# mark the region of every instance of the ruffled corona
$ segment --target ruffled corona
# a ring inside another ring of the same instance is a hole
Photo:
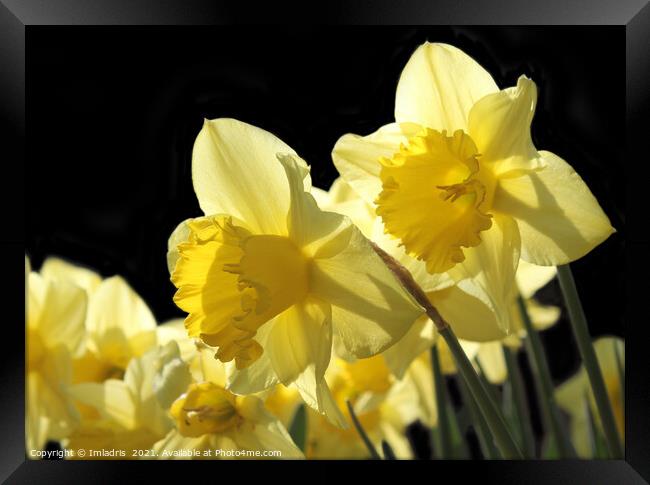
[[[207,344],[218,348],[217,358],[225,363],[235,359],[237,368],[242,369],[250,365],[261,356],[263,349],[254,339],[259,328],[274,317],[305,297],[308,289],[308,262],[291,240],[285,237],[270,235],[253,235],[246,229],[235,223],[231,217],[215,216],[189,222],[190,234],[188,241],[178,247],[180,258],[171,279],[178,288],[174,301],[189,314],[186,320],[186,327],[191,337],[199,337]]]
[[[381,159],[381,172],[382,190],[376,201],[378,215],[382,217],[387,232],[399,238],[407,251],[425,262],[430,273],[440,273],[450,269],[457,263],[464,260],[463,247],[477,246],[481,241],[479,233],[490,228],[492,224],[491,217],[487,212],[493,189],[488,177],[480,171],[477,149],[471,137],[461,130],[455,131],[451,137],[445,133],[426,128],[409,140],[407,145],[402,144],[399,151],[390,159]]]

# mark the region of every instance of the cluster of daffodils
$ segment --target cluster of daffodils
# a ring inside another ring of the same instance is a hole
[[[27,267],[27,450],[41,450],[52,440],[66,450],[86,450],[75,458],[163,459],[184,458],[367,458],[369,446],[402,459],[415,456],[405,429],[416,421],[435,429],[439,416],[435,380],[457,372],[457,363],[430,314],[381,254],[385,254],[407,273],[458,338],[463,351],[487,382],[499,385],[509,380],[506,352],[518,350],[530,331],[541,331],[558,321],[561,309],[536,302],[534,293],[555,277],[555,267],[583,256],[613,233],[610,222],[581,178],[557,155],[536,149],[529,134],[538,92],[532,80],[522,76],[515,87],[500,90],[490,75],[470,57],[450,45],[428,43],[418,48],[404,68],[396,91],[395,121],[366,136],[343,135],[333,148],[332,159],[340,174],[328,191],[312,186],[309,165],[290,147],[267,131],[234,119],[206,120],[194,144],[191,179],[203,214],[180,223],[169,238],[167,260],[176,305],[188,316],[158,325],[145,302],[118,276],[105,279],[91,271],[51,257],[36,273]],[[594,453],[581,444],[585,419],[596,414],[583,371],[557,391],[558,400],[571,416],[574,441],[584,457]],[[620,372],[612,376],[612,400],[621,397]],[[429,354],[436,347],[441,373],[434,372]]]

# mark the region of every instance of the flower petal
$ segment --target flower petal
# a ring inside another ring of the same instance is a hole
[[[540,266],[529,263],[523,259],[519,261],[516,276],[516,280],[519,291],[524,299],[532,298],[537,291],[542,288],[554,278],[557,272],[555,266]]]
[[[440,291],[428,293],[429,299],[442,316],[450,325],[458,338],[474,342],[485,342],[504,338],[506,335],[499,325],[494,312],[480,299],[467,293],[457,286],[453,286]]]
[[[281,166],[277,162],[276,153],[295,153],[291,148],[272,134],[254,126],[232,119],[206,120],[195,142],[192,157],[192,177],[194,186],[201,208],[206,215],[227,214],[246,222],[253,232],[280,235],[286,235],[286,217],[289,206],[289,194],[287,180]]]
[[[606,215],[585,183],[569,164],[551,152],[539,151],[545,165],[542,170],[517,177],[500,180],[494,199],[494,208],[515,218],[518,224],[522,242],[522,258],[531,263],[548,266],[566,264],[582,257],[610,236],[615,231]]]
[[[338,334],[346,348],[358,358],[366,358],[381,352],[401,338],[423,311],[410,294],[405,291],[392,273],[374,251],[370,243],[355,226],[350,225],[315,254],[312,263],[310,278],[310,288],[311,294],[331,304],[334,329]]]
[[[494,384],[500,384],[504,382],[507,376],[507,369],[501,342],[495,341],[497,342],[488,342],[481,344],[478,351],[477,358],[488,381]]]
[[[238,371],[234,362],[230,362],[225,365],[227,385],[227,389],[234,393],[242,395],[260,392],[278,383],[278,379],[275,373],[269,356],[269,352],[264,351],[260,357],[249,366]],[[268,348],[268,341],[275,319],[261,326],[255,337],[256,342],[264,349]]]
[[[347,134],[339,138],[332,152],[332,158],[335,166],[347,184],[369,204],[373,204],[382,188],[382,184],[379,175],[381,169],[380,158],[392,158],[394,154],[400,150],[400,145],[407,143],[409,138],[421,131],[422,127],[413,123],[393,123],[384,126],[375,132],[364,137],[352,134]]]
[[[421,354],[432,346],[436,339],[437,335],[432,321],[425,316],[421,316],[411,327],[405,335],[397,343],[390,347],[382,354],[388,367],[393,375],[401,379],[413,361]]]
[[[396,92],[395,111],[395,119],[399,122],[414,122],[440,131],[446,130],[450,133],[458,129],[467,130],[468,113],[474,104],[485,95],[499,91],[498,87],[488,72],[469,56],[460,50],[447,44],[427,42],[419,47],[412,55],[402,72]]]
[[[331,354],[332,340],[331,315],[329,306],[325,303],[312,298],[307,298],[304,302],[294,305],[286,310],[275,319],[266,348],[275,371],[281,383],[285,385],[289,385],[310,366],[314,367],[316,380],[322,378],[329,363]]]
[[[515,275],[519,261],[520,245],[519,233],[516,222],[511,218],[496,214],[493,218],[493,225],[491,229],[481,233],[482,241],[480,245],[466,250],[466,260],[457,265],[449,272],[463,291],[479,299],[491,310],[495,313],[497,322],[502,331],[507,334],[511,332],[510,315],[510,308],[516,294]],[[475,340],[466,335],[458,336],[470,340]]]
[[[492,172],[497,176],[502,176],[509,172],[515,173],[540,169],[544,165],[531,139],[530,129],[537,99],[537,89],[535,83],[524,76],[520,76],[516,87],[508,88],[485,97],[480,100],[473,106],[469,115],[469,133],[475,142],[482,156],[481,162],[491,165]]]
[[[37,273],[31,272],[29,276],[28,287],[28,329],[37,331],[45,347],[53,348],[61,344],[73,353],[78,352],[83,342],[88,297],[84,289],[66,280],[53,280],[43,277]]]
[[[168,240],[167,263],[170,276],[173,274],[176,264],[176,263],[180,256],[178,248],[179,245],[188,241],[191,231],[189,224],[193,219],[186,219],[175,228]]]
[[[101,282],[101,276],[89,269],[68,262],[59,258],[49,257],[44,262],[41,268],[40,273],[45,277],[51,280],[63,280],[76,285],[91,293],[96,290]]]
[[[131,357],[140,356],[156,343],[156,320],[148,306],[121,276],[115,276],[105,280],[100,284],[90,301],[88,307],[87,328],[90,335],[97,347],[98,352],[109,362],[118,367],[125,368]]]

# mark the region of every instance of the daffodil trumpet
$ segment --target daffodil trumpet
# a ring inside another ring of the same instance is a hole
[[[603,428],[608,450],[613,459],[624,459],[624,453],[616,426],[616,422],[603,377],[589,332],[584,312],[569,265],[558,266],[558,278],[564,299],[569,315],[574,337],[576,340],[579,352],[587,373]]]
[[[503,457],[507,459],[523,459],[523,455],[508,428],[502,413],[486,389],[482,384],[472,364],[457,339],[452,329],[430,302],[421,287],[417,284],[409,271],[394,258],[373,243],[373,247],[389,269],[394,273],[403,286],[424,309],[427,315],[434,323],[439,334],[446,342],[453,356],[460,373],[468,386],[491,431]]]

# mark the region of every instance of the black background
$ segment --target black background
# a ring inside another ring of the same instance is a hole
[[[183,315],[170,300],[174,292],[165,263],[167,238],[178,222],[201,214],[190,181],[191,146],[204,118],[233,117],[261,127],[279,136],[312,165],[313,184],[326,189],[337,175],[329,154],[338,137],[347,132],[366,134],[393,120],[394,93],[399,74],[414,49],[426,40],[452,43],[474,57],[492,74],[500,88],[514,85],[519,74],[528,74],[539,86],[539,102],[532,129],[536,147],[552,151],[566,159],[586,181],[619,232],[572,266],[593,336],[608,334],[623,335],[624,257],[625,221],[624,208],[625,36],[621,27],[519,27],[447,28],[345,27],[319,28],[227,26],[198,28],[168,27],[136,28],[30,27],[27,37],[27,113],[26,216],[26,249],[36,269],[47,255],[56,255],[89,266],[106,276],[122,273],[149,305],[160,322]],[[565,319],[543,335],[553,376],[558,383],[577,368],[579,358]],[[555,281],[539,293],[543,302],[560,303],[559,292]]]

